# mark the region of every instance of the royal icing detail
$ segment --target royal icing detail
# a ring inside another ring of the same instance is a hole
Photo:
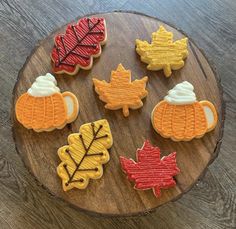
[[[88,69],[92,68],[93,61],[93,57],[98,57],[101,53],[101,45],[105,44],[107,37],[105,18],[97,18],[81,18],[77,24],[71,24],[67,26],[66,33],[57,35],[54,40],[55,44],[51,54],[51,58],[53,63],[53,71],[56,73],[65,73],[73,75],[78,72],[79,68]]]
[[[103,173],[103,167],[102,165],[108,162],[110,157],[108,150],[113,144],[112,136],[109,125],[108,121],[104,119],[89,123],[85,124],[81,126],[78,133],[70,134],[68,140],[69,145],[66,145],[58,149],[58,154],[62,162],[61,162],[57,168],[57,172],[62,181],[63,190],[67,191],[73,188],[84,189],[88,186],[90,179],[98,179],[102,177]]]
[[[207,101],[197,101],[195,94],[193,91],[193,86],[186,81],[177,85],[173,89],[169,91],[167,96],[160,102],[155,106],[152,112],[151,117],[152,124],[155,130],[161,135],[166,138],[170,138],[175,141],[189,141],[194,138],[198,138],[203,137],[204,134],[214,129],[217,123],[218,118],[216,110],[214,106],[211,102]]]
[[[32,96],[36,97],[40,97],[49,96],[54,94],[61,91],[60,90],[56,85],[57,85],[57,82],[53,75],[52,75],[49,73],[45,74],[47,75],[37,77],[35,81],[32,85],[28,90],[27,93]]]
[[[131,71],[125,69],[120,63],[116,70],[111,72],[111,79],[110,84],[103,80],[101,81],[94,78],[93,81],[95,87],[95,91],[99,94],[99,98],[106,103],[105,108],[112,110],[122,109],[125,117],[129,116],[129,109],[137,109],[143,106],[142,99],[147,96],[148,93],[146,89],[146,84],[148,80],[148,77],[144,77],[139,80],[135,80],[131,82]]]
[[[183,60],[187,57],[188,53],[187,46],[188,39],[184,38],[173,42],[173,33],[166,31],[164,27],[160,25],[159,31],[152,33],[152,41],[150,44],[146,41],[142,41],[138,39],[136,41],[136,49],[137,53],[141,56],[141,61],[148,64],[147,69],[154,71],[163,69],[166,77],[171,76],[173,70],[178,70],[184,66],[184,62]]]
[[[192,84],[186,81],[183,82],[178,84],[172,89],[168,91],[168,95],[164,97],[164,100],[170,104],[176,105],[191,104],[195,102],[196,102],[196,96],[193,90],[194,90],[194,88]]]
[[[137,150],[136,154],[137,162],[132,159],[128,159],[121,156],[120,159],[121,166],[123,170],[127,175],[128,179],[135,182],[135,189],[143,190],[152,189],[155,196],[158,197],[161,195],[161,189],[165,189],[173,187],[177,184],[172,177],[177,175],[181,170],[177,167],[176,160],[176,152],[171,153],[167,156],[160,158],[160,149],[151,145],[147,139],[142,147],[142,148]]]
[[[28,129],[32,129],[37,132],[47,131],[51,131],[55,129],[60,129],[64,127],[67,123],[71,123],[77,118],[79,110],[79,106],[78,101],[76,97],[73,93],[69,92],[60,93],[60,89],[56,86],[57,84],[56,79],[50,74],[48,73],[44,76],[39,76],[28,91],[20,96],[17,100],[15,108],[16,118],[24,127]]]

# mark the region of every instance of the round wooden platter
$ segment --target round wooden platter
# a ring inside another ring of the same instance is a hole
[[[107,43],[103,48],[102,55],[94,60],[93,68],[89,71],[81,70],[76,76],[60,75],[55,75],[61,91],[72,91],[77,97],[80,104],[80,112],[76,121],[60,130],[39,133],[26,129],[16,120],[14,108],[17,98],[29,88],[37,76],[51,72],[50,53],[52,49],[54,35],[65,31],[66,26],[62,27],[43,40],[39,44],[33,51],[20,72],[14,91],[13,108],[12,112],[13,118],[13,131],[16,147],[25,164],[40,183],[54,195],[81,209],[94,213],[106,215],[129,215],[140,214],[150,211],[163,204],[176,199],[189,190],[204,172],[209,164],[217,156],[222,136],[224,113],[221,87],[219,82],[206,58],[203,54],[189,38],[189,55],[185,62],[185,66],[181,70],[173,71],[171,78],[166,78],[162,71],[153,72],[146,69],[146,64],[142,63],[135,51],[135,38],[150,41],[152,32],[156,31],[161,24],[168,30],[174,32],[174,40],[184,37],[182,32],[156,19],[143,15],[131,13],[113,12],[114,13],[99,14],[94,16],[104,17],[107,23],[108,39]],[[104,118],[107,119],[110,125],[114,140],[114,144],[110,150],[110,161],[104,167],[104,173],[102,178],[98,180],[91,180],[86,190],[73,189],[67,192],[63,191],[60,178],[57,176],[56,169],[60,162],[57,152],[58,148],[67,144],[67,135],[77,132],[82,124]],[[207,99],[215,105],[219,118],[216,128],[200,139],[195,139],[189,142],[176,142],[162,137],[154,131],[151,124],[150,115],[153,108],[167,93],[173,86],[185,80],[190,81],[194,86],[198,101]],[[176,178],[177,186],[163,191],[160,198],[156,198],[151,190],[142,191],[134,190],[132,182],[128,181],[120,166],[119,159],[120,155],[135,159],[137,148],[141,147],[145,139],[149,139],[152,144],[160,147],[163,156],[175,151],[177,152],[177,162],[181,172]],[[114,111],[106,110],[94,90],[92,79],[95,75],[99,79],[110,80],[110,71],[116,69],[119,63],[123,63],[124,67],[132,71],[132,80],[148,76],[149,80],[147,85],[148,95],[144,102],[143,107],[137,110],[131,110],[128,118],[124,117],[121,110]]]

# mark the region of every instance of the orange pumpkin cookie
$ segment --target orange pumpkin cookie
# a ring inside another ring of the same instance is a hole
[[[60,89],[56,86],[57,83],[54,77],[49,72],[45,76],[41,76],[37,77],[35,81],[29,90],[18,98],[15,109],[17,119],[22,125],[28,129],[32,129],[37,132],[46,131],[51,131],[55,129],[59,129],[63,128],[66,124],[74,121],[77,117],[79,109],[78,101],[75,95],[69,92],[60,93]]]
[[[217,123],[217,114],[216,110],[214,106],[211,102],[207,101],[197,101],[194,91],[194,87],[189,82],[185,81],[181,83],[176,85],[173,89],[169,91],[167,96],[160,102],[156,105],[152,112],[151,117],[152,124],[155,130],[161,135],[166,138],[170,138],[175,141],[189,141],[195,138],[200,138],[206,133],[214,129]]]
[[[104,119],[95,122],[83,124],[80,128],[79,133],[69,134],[68,141],[69,145],[62,146],[58,151],[58,154],[62,162],[61,162],[57,168],[57,172],[62,181],[63,190],[67,191],[73,188],[85,189],[89,183],[89,179],[98,179],[102,177],[103,173],[103,167],[102,165],[108,162],[110,158],[108,150],[112,145],[113,143],[112,135],[110,129],[108,121]]]
[[[187,43],[188,39],[184,38],[173,42],[173,33],[166,31],[164,27],[160,25],[159,31],[152,33],[152,41],[150,45],[147,41],[136,40],[136,49],[137,53],[141,56],[141,61],[148,64],[147,69],[154,71],[163,69],[166,77],[171,76],[173,70],[178,70],[184,66],[184,59],[188,56]]]
[[[112,110],[123,109],[123,114],[125,117],[129,116],[129,109],[137,109],[143,106],[141,99],[147,96],[148,93],[146,89],[145,90],[148,77],[144,77],[140,80],[136,80],[131,83],[131,71],[125,69],[120,63],[116,70],[111,72],[111,79],[110,84],[103,80],[101,81],[97,79],[92,79],[95,87],[95,91],[99,94],[99,98],[106,103],[105,108]]]

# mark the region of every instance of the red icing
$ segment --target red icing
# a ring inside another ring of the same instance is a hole
[[[137,150],[136,154],[137,158],[137,162],[131,159],[128,159],[124,157],[120,157],[120,161],[122,168],[127,175],[128,179],[135,182],[135,187],[133,188],[144,190],[153,188],[154,196],[159,197],[161,193],[161,188],[169,188],[176,185],[175,179],[174,181],[173,176],[177,175],[181,170],[177,167],[176,160],[176,151],[160,159],[160,150],[158,147],[154,147],[150,144],[148,140],[146,140],[142,148]]]
[[[99,54],[101,50],[100,42],[101,44],[106,38],[105,18],[81,18],[75,26],[71,24],[67,26],[66,33],[61,35],[57,35],[54,39],[54,47],[52,51],[51,56],[53,63],[53,71],[56,72],[64,71],[72,73],[76,70],[76,65],[80,65],[82,67],[88,67],[91,63],[93,56]]]

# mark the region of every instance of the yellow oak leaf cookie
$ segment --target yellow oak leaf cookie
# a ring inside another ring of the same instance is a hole
[[[152,112],[151,118],[152,124],[155,130],[161,135],[166,138],[170,138],[175,141],[189,141],[195,138],[200,138],[206,133],[214,129],[217,123],[217,114],[216,110],[214,106],[211,102],[207,101],[197,101],[194,91],[193,85],[186,81],[176,85],[173,89],[169,91],[167,96],[160,102],[156,105]]]
[[[137,53],[141,56],[141,61],[148,64],[147,69],[154,71],[163,69],[166,77],[168,77],[172,74],[172,70],[178,70],[184,66],[184,59],[188,56],[187,43],[188,39],[184,38],[173,42],[173,33],[166,31],[164,27],[160,25],[159,31],[152,33],[152,41],[150,45],[147,41],[142,41],[138,39],[136,41],[136,49]]]
[[[103,80],[101,81],[94,78],[93,81],[95,87],[95,91],[99,94],[99,98],[106,103],[105,108],[112,110],[123,109],[123,114],[125,117],[129,116],[129,109],[137,109],[143,106],[141,99],[147,96],[148,93],[146,89],[146,84],[148,80],[148,77],[144,77],[138,81],[137,79],[131,82],[131,71],[125,69],[120,63],[116,70],[111,72],[111,79],[110,84]]]
[[[32,85],[28,90],[28,91],[19,97],[16,103],[15,111],[17,120],[27,129],[32,129],[37,132],[46,131],[51,131],[55,129],[60,129],[64,127],[67,123],[71,123],[77,118],[79,110],[79,106],[78,101],[76,97],[73,93],[69,92],[65,92],[61,93],[59,87],[58,89],[56,80],[52,74],[48,73],[45,75],[37,77],[35,81]]]
[[[102,164],[104,164],[108,162],[110,158],[108,150],[112,145],[113,143],[112,135],[110,129],[108,121],[104,119],[89,123],[87,123],[81,126],[78,133],[70,134],[68,137],[68,141],[69,145],[66,145],[58,149],[58,154],[60,158],[61,162],[57,168],[57,172],[62,181],[63,190],[67,191],[73,188],[84,189],[86,188],[89,182],[89,179],[98,179],[102,177],[103,173],[103,168]]]

